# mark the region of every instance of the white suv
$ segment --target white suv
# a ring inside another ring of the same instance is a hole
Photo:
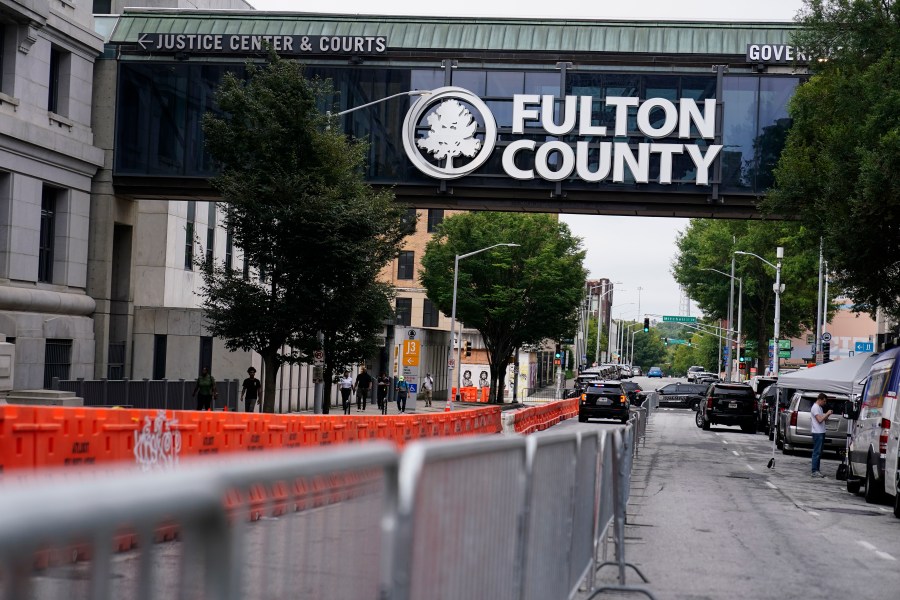
[[[695,378],[698,373],[705,372],[706,370],[704,367],[695,365],[690,367],[687,372],[687,382],[694,382]]]

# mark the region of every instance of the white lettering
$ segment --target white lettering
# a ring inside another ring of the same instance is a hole
[[[772,56],[772,47],[767,45],[762,46],[760,55],[762,60],[767,62],[771,60]]]
[[[535,169],[540,177],[548,181],[560,181],[569,177],[574,169],[575,163],[575,157],[572,147],[561,141],[552,141],[543,144],[538,148],[535,157]],[[558,169],[555,171],[550,168],[549,161],[549,156],[551,152],[557,152],[561,159],[561,163]]]
[[[659,153],[660,157],[659,179],[658,180],[660,184],[672,184],[672,175],[673,155],[678,154],[683,154],[684,146],[680,144],[650,143],[650,154]]]
[[[596,171],[590,171],[588,162],[589,154],[589,143],[580,141],[576,143],[576,171],[580,179],[589,182],[598,182],[603,180],[609,175],[611,164],[612,142],[600,142],[599,159],[598,167]]]
[[[534,171],[519,169],[515,163],[515,156],[521,150],[528,150],[533,151],[537,142],[533,140],[516,140],[507,146],[502,156],[502,169],[511,177],[518,180],[529,180],[534,179]]]
[[[238,50],[239,48],[240,42],[240,38],[238,37],[232,36],[229,41],[229,44],[230,50]]]
[[[655,139],[666,137],[672,133],[678,124],[678,111],[672,102],[663,98],[651,98],[644,102],[638,110],[637,117],[637,123],[639,130],[648,137]],[[664,113],[664,123],[658,128],[654,128],[650,120],[650,115],[654,108],[661,108]]]
[[[638,158],[635,157],[628,143],[620,142],[615,142],[614,148],[613,182],[625,182],[624,169],[626,163],[633,176],[636,183],[648,183],[649,179],[649,143],[642,143],[638,144]]]
[[[781,45],[778,45],[773,47],[774,54],[774,58],[776,61],[780,61],[783,54],[785,50],[785,46]]]
[[[679,138],[684,139],[691,138],[691,122],[695,125],[701,137],[705,139],[713,139],[715,136],[715,99],[708,99],[704,100],[704,110],[702,115],[694,99],[686,98],[682,98],[680,101]]]
[[[377,39],[376,37],[376,52],[380,53],[385,51],[386,47],[386,38],[382,37],[378,37]]]
[[[536,120],[540,117],[538,110],[524,108],[528,104],[538,104],[540,101],[540,95],[526,95],[516,94],[513,98],[513,107],[512,130],[513,134],[524,134],[524,120]]]
[[[627,129],[628,107],[636,107],[639,103],[639,99],[635,97],[620,97],[608,96],[606,99],[606,105],[616,107],[615,137],[627,136]]]
[[[583,95],[580,99],[579,124],[579,135],[584,136],[592,135],[599,136],[606,136],[606,126],[593,126],[592,119],[593,97]]]
[[[324,36],[320,38],[320,51],[323,52],[327,52],[329,49],[328,43],[330,39]]]
[[[705,156],[702,153],[699,147],[695,145],[687,145],[686,148],[689,155],[697,168],[696,185],[709,185],[709,180],[708,171],[716,157],[722,149],[722,145],[710,145]]]
[[[554,122],[555,106],[555,97],[551,95],[543,95],[541,106],[541,121],[544,128],[549,134],[556,135],[566,135],[574,129],[576,122],[576,98],[572,96],[566,96],[564,102],[563,109],[564,115],[562,124],[558,125]]]
[[[760,56],[760,50],[759,46],[754,44],[755,45],[750,45],[748,53],[749,59],[752,61],[758,61]]]

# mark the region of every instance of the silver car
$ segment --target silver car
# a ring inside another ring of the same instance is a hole
[[[798,448],[811,448],[813,444],[811,429],[811,408],[820,392],[795,392],[786,410],[779,412],[776,436],[776,444],[785,454],[789,454]],[[834,451],[842,454],[846,448],[846,439],[849,423],[842,415],[847,396],[839,394],[827,394],[827,401],[824,411],[833,410],[834,414],[826,421],[826,431],[823,451]]]

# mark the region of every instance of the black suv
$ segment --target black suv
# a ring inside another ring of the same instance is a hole
[[[591,385],[581,394],[579,404],[579,422],[585,422],[591,418],[619,419],[623,424],[628,421],[630,414],[630,403],[627,391],[619,381],[602,381]]]
[[[757,418],[758,402],[752,388],[746,384],[712,383],[708,389],[705,402],[701,403],[697,418],[698,424],[705,430],[709,430],[711,425],[739,425],[744,432],[756,434],[757,428]]]
[[[672,406],[682,408],[691,408],[696,411],[701,403],[705,401],[708,384],[700,384],[677,382],[665,386],[657,390],[659,406]]]
[[[630,381],[621,381],[620,384],[625,391],[631,405],[641,407],[645,399],[645,396],[638,383]]]

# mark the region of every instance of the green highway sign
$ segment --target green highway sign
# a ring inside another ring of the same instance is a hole
[[[791,341],[788,339],[779,339],[779,349],[783,351],[785,350],[790,351],[791,349]],[[769,348],[771,348],[773,344],[773,339],[769,339],[768,344]]]
[[[688,316],[668,315],[664,315],[662,320],[665,322],[688,323],[695,323],[698,319],[695,317]]]
[[[668,338],[668,344],[673,345],[684,345],[688,344],[688,341],[684,339],[680,339]]]

